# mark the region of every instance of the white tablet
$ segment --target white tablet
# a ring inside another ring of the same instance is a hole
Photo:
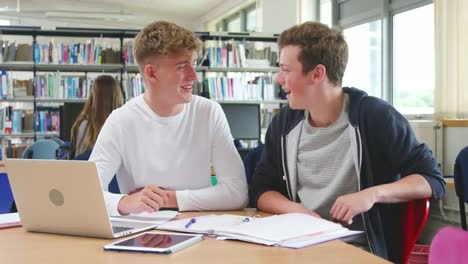
[[[202,235],[181,234],[167,233],[150,232],[146,232],[136,236],[115,242],[104,246],[104,249],[109,250],[125,251],[144,252],[149,252],[167,254],[175,252],[199,242],[203,239]]]

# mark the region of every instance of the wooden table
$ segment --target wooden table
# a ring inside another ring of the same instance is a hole
[[[444,178],[446,182],[447,189],[451,190],[455,190],[454,179],[455,178]]]
[[[358,248],[337,240],[301,249],[290,249],[266,246],[236,241],[218,241],[212,238],[206,238],[200,243],[170,255],[104,251],[102,247],[113,240],[27,232],[22,228],[0,229],[0,263],[101,263],[153,263],[173,263],[198,264],[217,263],[221,264],[236,263],[247,263],[251,264],[258,263],[350,263],[390,263],[385,260],[375,256]],[[247,209],[242,211],[220,212],[215,213],[226,213],[253,216],[259,214],[263,216],[267,214]],[[215,212],[187,212],[181,214],[177,218],[186,218]]]

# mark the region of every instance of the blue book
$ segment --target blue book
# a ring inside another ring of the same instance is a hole
[[[21,133],[22,131],[22,110],[18,109],[12,111],[12,133]]]

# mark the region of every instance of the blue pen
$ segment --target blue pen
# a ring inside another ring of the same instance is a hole
[[[185,228],[189,228],[192,224],[196,222],[196,219],[195,218],[191,218],[189,222],[185,225]]]
[[[250,221],[251,220],[247,217],[243,219],[242,222],[245,223]]]

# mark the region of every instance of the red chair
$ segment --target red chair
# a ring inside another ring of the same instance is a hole
[[[414,260],[413,262],[421,263],[422,262],[427,262],[428,252],[421,252],[420,248],[412,254],[413,250],[423,228],[426,223],[428,217],[430,204],[429,199],[425,197],[425,199],[416,200],[407,202],[406,207],[403,213],[403,252],[402,263],[410,263],[410,259]],[[417,256],[417,255],[422,253],[425,255],[422,258],[426,260],[421,262],[421,257]]]

